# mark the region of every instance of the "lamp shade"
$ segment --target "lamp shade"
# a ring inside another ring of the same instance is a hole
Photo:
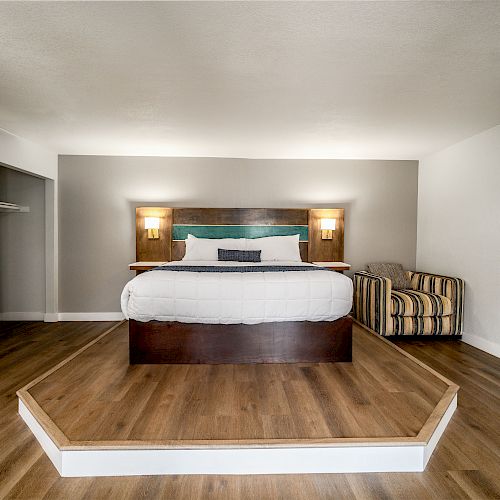
[[[145,229],[159,229],[160,225],[160,219],[157,217],[145,217]]]
[[[322,218],[321,221],[321,230],[335,230],[336,228],[336,219]]]

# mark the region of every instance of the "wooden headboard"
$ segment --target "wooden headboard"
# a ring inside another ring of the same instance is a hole
[[[303,261],[344,261],[344,209],[286,209],[246,208],[187,208],[141,207],[136,209],[136,261],[169,261],[182,259],[185,252],[185,240],[188,233],[198,237],[213,238],[253,238],[257,237],[300,234],[300,253]],[[148,239],[144,224],[144,217],[160,217],[159,239]],[[321,240],[320,220],[324,218],[336,218],[336,229],[331,240]]]

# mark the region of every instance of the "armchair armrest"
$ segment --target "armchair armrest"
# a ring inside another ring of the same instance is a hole
[[[462,333],[463,321],[464,295],[464,283],[463,279],[422,272],[411,273],[411,284],[413,290],[436,294],[445,296],[450,299],[452,308],[451,310],[452,334],[459,335]]]
[[[356,319],[381,335],[391,335],[393,332],[393,322],[391,316],[391,298],[392,284],[390,279],[363,271],[355,273],[353,277],[354,289],[354,314]]]

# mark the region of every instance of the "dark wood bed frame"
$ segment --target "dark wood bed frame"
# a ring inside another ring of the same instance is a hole
[[[264,323],[252,325],[240,324],[225,325],[151,321],[143,323],[130,319],[129,332],[130,364],[204,364],[283,363],[350,362],[352,358],[352,318],[347,316],[332,322],[284,322]]]
[[[129,320],[129,347],[131,364],[201,364],[286,363],[309,362],[339,362],[352,361],[352,318],[344,317],[332,322],[279,322],[250,325],[240,324],[204,324],[152,321],[145,323]],[[184,241],[172,239],[174,225],[229,226],[261,225],[268,226],[308,226],[308,240],[300,243],[301,256],[304,261],[342,261],[344,245],[344,209],[287,209],[241,208],[237,209],[141,207],[136,209],[136,261],[160,261],[181,260],[185,251]],[[160,239],[148,240],[144,228],[144,219],[148,216],[160,217]],[[336,218],[337,226],[332,240],[321,239],[320,218]]]

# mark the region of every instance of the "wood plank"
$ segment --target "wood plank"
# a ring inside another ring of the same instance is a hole
[[[137,262],[129,264],[129,270],[140,271],[145,271],[150,270],[156,267],[163,265],[167,263],[167,261],[160,261],[158,262]]]
[[[183,225],[293,225],[308,225],[308,209],[302,209],[260,208],[173,208],[173,223]]]
[[[158,261],[165,262],[171,260],[172,222],[172,209],[164,207],[138,207],[136,210],[136,261]],[[156,217],[160,218],[159,239],[148,239],[147,231],[144,226],[144,217]]]
[[[397,345],[460,385],[459,407],[433,455],[425,473],[284,475],[278,476],[175,476],[103,478],[60,478],[52,465],[17,414],[15,391],[108,328],[110,323],[45,323],[0,322],[0,398],[4,403],[0,411],[0,439],[7,454],[0,457],[0,496],[7,498],[96,498],[98,493],[105,498],[186,498],[201,499],[211,497],[238,498],[379,498],[500,498],[499,474],[500,452],[497,444],[498,430],[493,415],[500,415],[500,395],[498,389],[500,378],[500,360],[458,341],[416,343],[398,339]],[[272,379],[302,383],[299,368],[283,365]],[[171,376],[183,381],[188,376],[183,366],[177,366]],[[242,371],[230,377],[250,380],[253,376],[242,366]],[[4,447],[8,440],[18,442],[18,450],[13,454]],[[359,366],[360,384],[366,384],[367,368]],[[357,349],[360,327],[354,329],[354,353]],[[375,375],[371,380],[377,390],[382,385]],[[301,419],[295,425],[300,429],[304,422],[304,411],[300,411]],[[202,381],[205,374],[200,372],[192,379]],[[126,356],[126,340],[121,353]],[[309,409],[308,398],[303,398],[304,404]],[[485,385],[484,380],[493,380],[493,384]]]
[[[305,209],[231,208],[182,208],[142,207],[137,209],[136,220],[136,259],[140,261],[181,260],[185,253],[185,245],[183,241],[172,241],[172,224],[185,225],[308,225],[309,233],[309,241],[299,244],[302,261],[343,261],[344,253],[344,209]],[[144,216],[158,216],[159,213],[162,218],[159,240],[148,240],[144,225]],[[333,234],[333,240],[321,240],[320,219],[331,216],[337,220],[337,227]]]
[[[159,446],[171,447],[202,446],[291,446],[307,442],[326,446],[335,437],[336,443],[348,445],[363,440],[367,443],[403,440],[409,444],[423,441],[416,436],[416,427],[422,428],[449,386],[390,344],[360,328],[356,329],[352,365],[310,364],[209,366],[205,365],[178,366],[126,366],[127,336],[126,325],[122,324],[111,335],[101,336],[93,345],[30,388],[30,392],[68,437],[71,442],[65,446],[91,446],[91,441],[100,440],[99,446],[110,447],[132,444],[136,447]],[[380,373],[392,374],[392,367],[398,364],[410,381],[395,387],[379,384]],[[307,402],[308,418],[315,421],[311,433],[304,423],[303,407]],[[395,414],[386,418],[380,407],[390,409]],[[290,382],[300,385],[300,391],[291,391]],[[304,399],[291,399],[292,394],[301,395]],[[413,404],[421,406],[421,411],[414,411]],[[263,443],[262,439],[273,439],[273,443]],[[418,399],[409,395],[418,392]],[[378,372],[372,365],[378,362]],[[326,433],[318,434],[319,427]]]
[[[257,363],[348,362],[352,360],[352,318],[347,316],[332,322],[274,322],[249,325],[245,324],[229,324],[225,325],[151,321],[145,322],[129,320],[129,332],[130,364],[192,363],[196,364],[245,363],[253,364]]]
[[[344,209],[340,208],[334,209],[310,209],[308,221],[309,229],[309,244],[308,257],[309,261],[332,261],[343,262],[344,258]],[[320,226],[322,218],[331,218],[336,219],[336,228],[333,232],[333,240],[323,240],[321,237],[321,231]]]

